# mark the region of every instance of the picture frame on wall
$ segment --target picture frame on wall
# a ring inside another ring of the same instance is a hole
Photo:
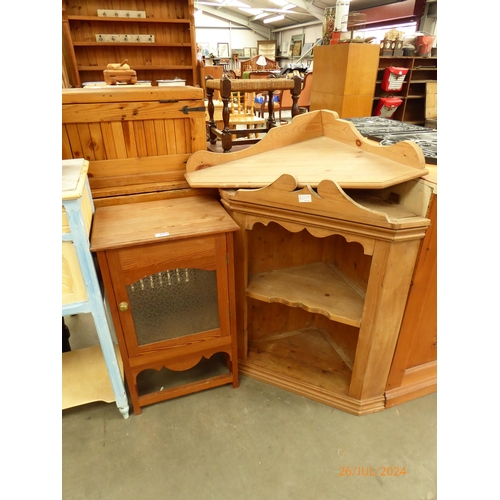
[[[253,57],[257,55],[257,47],[254,47],[250,48],[250,57]]]
[[[207,42],[198,42],[197,44],[198,46],[201,50],[202,55],[206,57],[209,57],[210,51],[210,44]]]
[[[251,57],[250,52],[251,54],[251,50],[250,47],[245,47],[243,50],[243,57],[249,58]]]
[[[297,57],[301,55],[302,46],[302,42],[301,41],[297,41],[293,44],[292,51],[292,56],[294,57],[298,56]]]
[[[228,58],[229,56],[229,44],[227,43],[217,43],[217,47],[218,57],[223,58]]]

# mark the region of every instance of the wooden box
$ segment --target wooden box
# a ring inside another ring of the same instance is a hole
[[[88,175],[94,200],[189,188],[184,176],[186,162],[193,152],[206,149],[205,109],[202,89],[188,86],[182,87],[126,87],[112,88],[62,89],[62,159],[84,158],[90,162]]]

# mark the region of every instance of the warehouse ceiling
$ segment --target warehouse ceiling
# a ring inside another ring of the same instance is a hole
[[[212,16],[243,25],[263,34],[273,30],[310,23],[316,23],[323,20],[324,9],[328,7],[334,7],[337,0],[195,0],[195,10],[199,9]],[[349,13],[408,0],[350,0]],[[263,22],[268,19],[272,22]],[[281,19],[270,20],[277,17]]]

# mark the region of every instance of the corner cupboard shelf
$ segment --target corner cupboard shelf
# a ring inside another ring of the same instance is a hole
[[[193,0],[132,0],[126,4],[128,11],[146,11],[146,18],[102,17],[97,15],[98,9],[123,10],[123,3],[116,0],[105,2],[93,0],[78,0],[74,2],[63,0],[62,6],[63,28],[63,52],[66,56],[66,64],[74,86],[80,88],[84,82],[103,81],[103,72],[109,63],[119,63],[126,59],[131,69],[136,70],[138,81],[151,81],[151,85],[157,85],[157,81],[178,78],[185,80],[187,85],[198,85]],[[95,41],[98,34],[139,35],[152,35],[155,42],[129,42]]]
[[[426,118],[426,83],[437,81],[437,57],[380,57],[374,96],[373,111],[378,103],[380,98],[389,97],[397,97],[401,98],[403,102],[397,109],[391,118],[396,120],[419,125],[424,125]],[[389,67],[397,67],[408,68],[408,72],[404,81],[402,91],[386,91],[382,90],[381,85],[384,75],[385,69]]]

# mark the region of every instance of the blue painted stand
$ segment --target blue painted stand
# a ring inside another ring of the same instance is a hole
[[[112,386],[115,396],[117,406],[125,419],[129,417],[129,404],[115,351],[109,323],[107,318],[103,296],[99,283],[92,255],[90,251],[90,244],[82,214],[82,197],[62,201],[66,211],[70,229],[70,233],[63,233],[62,241],[73,241],[87,293],[87,300],[62,306],[62,316],[72,315],[82,313],[92,313],[97,333]],[[91,204],[92,214],[95,212],[87,176],[85,176],[84,191],[88,193]]]

